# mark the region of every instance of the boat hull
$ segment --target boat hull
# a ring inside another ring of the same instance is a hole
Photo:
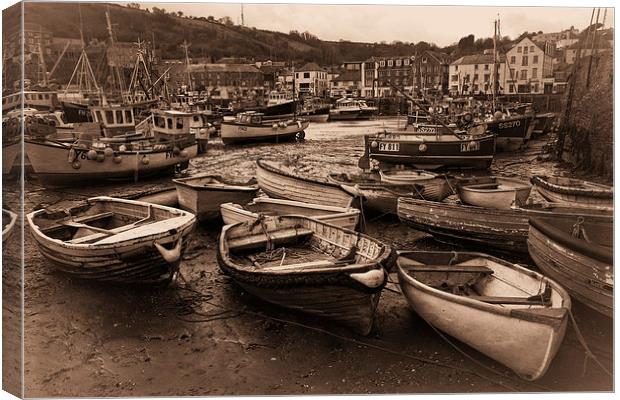
[[[194,228],[195,218],[190,214],[184,217],[172,228],[110,244],[72,244],[47,237],[33,222],[36,214],[45,210],[40,210],[27,216],[32,235],[41,254],[58,270],[81,279],[128,284],[166,284],[172,280],[179,267],[179,262],[171,263],[167,262],[156,248],[154,242],[166,247],[172,247],[181,240],[181,247],[180,260],[189,243],[189,237]],[[123,211],[145,216],[147,211],[144,203],[127,200],[116,199]],[[170,208],[157,206],[166,209]]]
[[[442,167],[451,168],[474,168],[485,169],[491,166],[495,152],[495,137],[491,135],[476,137],[469,137],[465,139],[454,138],[435,140],[436,136],[430,136],[410,134],[388,134],[367,138],[367,147],[369,157],[383,163],[411,165],[417,168],[428,169],[434,169]]]
[[[20,163],[17,162],[22,146],[22,141],[17,142],[2,147],[2,174],[7,175],[11,173],[15,165]]]
[[[197,145],[194,144],[184,148],[186,156],[180,154],[176,155],[173,150],[133,152],[115,152],[120,158],[120,162],[115,162],[112,157],[107,157],[101,162],[87,159],[87,149],[74,148],[75,155],[74,162],[69,162],[70,154],[70,146],[65,146],[55,143],[26,140],[25,146],[26,152],[34,173],[45,185],[56,186],[61,186],[77,182],[86,182],[117,180],[136,180],[160,174],[172,174],[179,164],[187,164],[189,160],[197,155]]]
[[[440,240],[452,243],[465,243],[479,247],[488,246],[504,251],[527,253],[527,239],[529,228],[528,220],[532,217],[553,215],[555,218],[576,221],[579,216],[588,216],[598,221],[611,221],[613,217],[611,210],[600,211],[598,215],[592,215],[598,212],[594,210],[553,206],[536,209],[520,208],[505,210],[499,210],[455,204],[432,202],[407,198],[399,198],[397,208],[399,219],[406,224],[417,230],[429,233]]]
[[[278,169],[262,160],[257,160],[256,178],[260,187],[268,196],[281,199],[340,207],[351,207],[354,201],[354,197],[339,186],[335,184],[327,182],[323,182],[294,175]]]
[[[543,273],[562,284],[574,298],[594,310],[608,317],[613,319],[613,267],[611,263],[602,261],[573,248],[569,247],[545,231],[545,227],[534,223],[530,223],[529,234],[527,243],[530,256]]]
[[[535,176],[531,180],[539,194],[547,200],[552,202],[570,204],[577,204],[599,206],[613,206],[613,188],[605,186],[575,179],[554,177],[551,178],[539,176]],[[574,182],[577,185],[583,186],[583,188],[570,187],[570,182]],[[558,182],[550,182],[549,179],[556,179]],[[588,185],[591,188],[587,189]]]
[[[199,221],[211,220],[221,218],[220,207],[222,204],[232,202],[241,204],[245,204],[253,199],[258,192],[259,188],[248,190],[240,190],[232,188],[220,188],[196,187],[183,184],[175,180],[178,200],[180,207],[185,210],[189,211],[196,215]]]
[[[540,282],[540,288],[547,282],[566,297],[564,307],[552,310],[556,313],[552,318],[537,318],[536,309],[520,308],[507,308],[487,304],[458,296],[432,288],[410,277],[402,268],[398,268],[400,286],[407,301],[413,310],[431,325],[465,343],[513,370],[524,379],[535,380],[543,376],[557,352],[564,337],[568,321],[567,314],[570,307],[570,300],[563,290],[555,283],[534,272],[513,266],[524,274],[536,277]]]
[[[354,111],[336,112],[330,111],[329,116],[329,120],[333,121],[348,120],[354,120],[359,118],[360,112],[358,111]]]
[[[519,115],[520,116],[511,117],[504,119],[488,122],[484,122],[487,126],[487,130],[495,134],[496,138],[497,151],[512,151],[526,146],[530,138],[534,128],[533,117],[529,116]]]
[[[353,208],[338,208],[313,204],[276,199],[255,198],[253,203],[269,203],[272,210],[277,210],[276,215],[301,215],[316,219],[327,223],[333,225],[348,229],[355,230],[359,221],[360,211]],[[226,225],[242,222],[252,221],[259,218],[260,214],[245,209],[237,204],[227,203],[229,204],[222,204],[220,209],[223,221]]]
[[[457,190],[460,200],[467,204],[480,207],[496,209],[509,209],[512,207],[519,207],[525,205],[532,189],[530,184],[519,181],[505,178],[494,178],[493,182],[499,185],[493,189],[481,189],[465,185],[457,185]]]
[[[228,122],[224,121],[221,126],[220,136],[224,144],[237,144],[257,142],[273,142],[288,141],[296,139],[309,125],[309,121],[298,121],[284,127],[278,125],[275,129],[272,125],[263,125],[259,126],[238,124],[232,121]]]

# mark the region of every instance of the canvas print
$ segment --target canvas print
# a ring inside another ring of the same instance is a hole
[[[563,7],[213,3],[129,3],[24,1],[5,8],[2,15],[2,389],[18,397],[81,397],[592,392],[614,392],[613,160],[614,7]]]

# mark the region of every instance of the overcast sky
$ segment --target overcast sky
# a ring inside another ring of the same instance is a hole
[[[499,13],[501,20],[501,34],[514,38],[526,31],[554,32],[573,26],[579,30],[589,25],[592,8],[542,7],[450,6],[356,5],[262,4],[251,4],[245,3],[243,7],[245,26],[284,32],[292,30],[308,31],[324,40],[346,40],[366,42],[394,41],[413,42],[426,41],[442,46],[448,45],[471,33],[477,37],[493,37],[493,22]],[[221,18],[228,15],[236,24],[240,23],[241,5],[237,3],[141,3],[142,8],[160,7],[170,11],[181,11],[186,15]],[[607,10],[606,25],[613,26],[613,8]],[[599,20],[603,21],[603,10]]]

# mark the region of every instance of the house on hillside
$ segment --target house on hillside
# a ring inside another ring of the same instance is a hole
[[[517,43],[507,52],[506,57],[507,68],[505,90],[506,94],[530,94],[553,93],[553,60],[554,44],[547,42],[544,43],[536,42],[526,37]]]
[[[312,62],[305,65],[295,72],[295,91],[301,95],[325,96],[328,92],[329,86],[328,82],[327,71],[314,62]]]
[[[413,85],[414,89],[417,93],[430,94],[428,93],[444,94],[448,92],[449,82],[449,68],[451,60],[450,55],[435,51],[428,50],[422,52],[412,59],[413,79]]]
[[[454,96],[465,95],[493,94],[493,81],[498,81],[498,94],[505,93],[506,62],[505,56],[499,55],[497,70],[497,78],[495,78],[493,53],[488,53],[463,56],[450,64],[449,69],[449,93]]]
[[[569,46],[564,50],[561,62],[569,64],[574,64],[577,56],[578,50],[581,46],[581,51],[580,56],[583,57],[604,52],[612,49],[612,46],[609,41],[604,37],[598,37],[597,39],[588,41],[585,38]]]

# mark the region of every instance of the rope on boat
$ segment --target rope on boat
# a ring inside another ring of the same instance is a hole
[[[445,173],[444,176],[443,174],[444,178],[445,179],[452,194],[457,194],[457,192],[452,186],[447,175]]]
[[[608,376],[613,377],[612,373],[606,368],[592,352],[588,346],[585,340],[580,331],[573,315],[572,310],[569,309],[568,312],[572,322],[575,332],[577,336],[578,340],[584,349],[586,354],[584,360],[582,376],[585,376],[587,365],[588,359],[592,359]]]

